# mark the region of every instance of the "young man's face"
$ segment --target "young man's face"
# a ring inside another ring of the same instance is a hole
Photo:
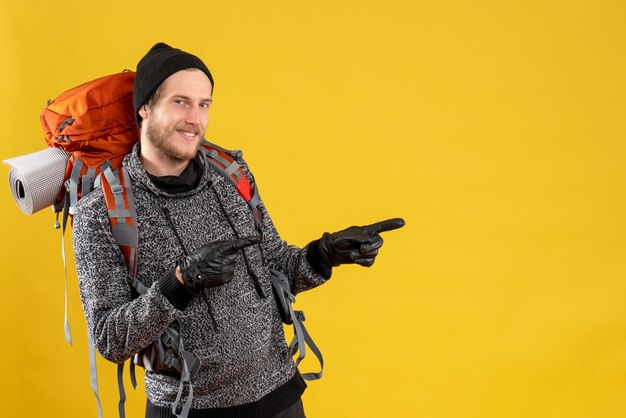
[[[190,160],[195,156],[200,143],[204,136],[208,123],[208,111],[211,103],[212,86],[205,73],[197,69],[190,69],[177,72],[167,78],[161,86],[160,94],[156,103],[150,107],[144,106],[139,113],[143,119],[142,126],[142,132],[155,148],[166,157],[175,160]]]

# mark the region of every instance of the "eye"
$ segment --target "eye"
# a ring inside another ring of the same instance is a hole
[[[210,107],[211,103],[209,102],[204,102],[200,104],[200,107],[204,109],[208,109]]]

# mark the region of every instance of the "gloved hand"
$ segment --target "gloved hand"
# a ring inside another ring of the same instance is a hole
[[[178,265],[182,274],[185,285],[192,291],[197,293],[204,289],[219,286],[228,283],[233,279],[236,262],[237,252],[246,247],[259,243],[262,240],[260,236],[224,241],[216,241],[205,245],[188,255],[179,260]]]
[[[373,264],[378,253],[378,249],[382,246],[383,240],[379,233],[400,228],[406,224],[402,218],[395,218],[365,226],[352,226],[344,230],[330,234],[325,232],[319,242],[319,246],[321,261],[328,269],[344,264],[350,264],[354,263],[362,266],[369,267]]]

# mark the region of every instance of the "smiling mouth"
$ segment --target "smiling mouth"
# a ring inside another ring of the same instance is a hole
[[[197,132],[178,130],[177,131],[178,133],[185,137],[189,139],[195,139],[197,135]]]

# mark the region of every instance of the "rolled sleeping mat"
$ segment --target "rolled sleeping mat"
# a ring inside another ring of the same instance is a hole
[[[32,214],[48,206],[54,205],[57,197],[63,185],[67,162],[69,155],[61,149],[52,147],[37,152],[4,160],[4,164],[11,166],[9,173],[9,184],[14,198],[21,210],[28,215]]]

